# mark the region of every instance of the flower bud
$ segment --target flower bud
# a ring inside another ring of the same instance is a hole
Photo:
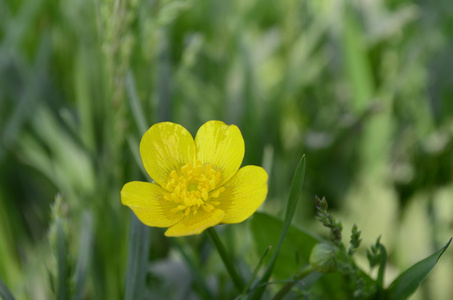
[[[314,246],[311,253],[309,261],[314,270],[321,273],[328,273],[333,272],[337,270],[337,263],[335,255],[335,246],[328,243],[321,243]]]

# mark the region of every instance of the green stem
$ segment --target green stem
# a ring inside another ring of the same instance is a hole
[[[311,265],[309,265],[302,269],[300,273],[296,275],[296,276],[292,281],[288,283],[274,296],[273,300],[278,300],[283,299],[283,298],[292,288],[296,283],[304,278],[310,274],[314,271]]]
[[[230,275],[235,286],[240,292],[242,292],[244,288],[244,283],[242,279],[237,272],[229,256],[216,231],[213,227],[207,229],[208,234],[216,248],[229,274]]]

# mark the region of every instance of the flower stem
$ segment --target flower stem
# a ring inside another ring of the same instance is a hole
[[[308,265],[308,266],[301,270],[299,274],[290,282],[285,285],[274,297],[273,300],[278,300],[283,299],[283,298],[292,288],[297,282],[301,280],[305,277],[310,274],[314,271],[311,265]]]
[[[207,229],[208,234],[216,248],[234,284],[237,289],[241,292],[243,291],[244,287],[244,283],[242,279],[237,272],[229,256],[216,231],[213,227]]]

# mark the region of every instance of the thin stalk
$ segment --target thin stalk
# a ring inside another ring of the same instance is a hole
[[[304,278],[310,274],[314,271],[311,265],[309,265],[302,269],[301,271],[294,279],[293,281],[289,282],[274,296],[273,300],[278,300],[283,299],[283,298],[292,288],[296,283]]]
[[[267,255],[272,247],[273,246],[269,246],[265,251],[260,260],[253,273],[251,278],[250,278],[248,283],[246,287],[244,289],[241,296],[245,296],[254,282],[256,277],[257,277],[259,271],[264,262],[264,259]]]
[[[244,283],[242,279],[237,272],[230,258],[215,229],[211,227],[207,229],[208,234],[217,250],[235,286],[238,290],[238,291],[242,292],[244,289]]]

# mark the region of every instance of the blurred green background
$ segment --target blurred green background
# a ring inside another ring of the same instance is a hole
[[[453,233],[453,3],[449,0],[285,1],[263,0],[0,0],[0,277],[18,299],[51,299],[55,271],[55,223],[60,219],[67,235],[67,263],[70,270],[86,270],[82,299],[118,299],[123,298],[131,212],[120,204],[120,190],[127,181],[145,180],[137,150],[141,136],[153,123],[168,120],[182,124],[193,134],[206,121],[216,119],[238,125],[245,139],[246,151],[244,164],[264,165],[269,174],[269,195],[262,210],[276,216],[282,216],[295,167],[303,152],[308,157],[304,194],[295,217],[295,223],[316,232],[322,232],[314,217],[314,195],[326,196],[335,217],[343,221],[346,242],[352,224],[356,223],[362,232],[364,248],[370,246],[380,234],[389,253],[388,282],[399,272],[443,246]],[[176,274],[166,274],[184,266],[173,242],[156,229],[152,231],[149,257],[152,264],[148,278],[149,294],[156,299],[169,297],[169,288],[179,291]],[[449,299],[452,294],[453,256],[449,248],[431,275],[411,299]],[[238,233],[239,228],[249,228],[246,223],[225,228],[227,243],[238,255],[252,243],[249,235]],[[227,279],[221,265],[203,265],[200,272],[220,288]],[[205,236],[182,239],[180,247],[197,254]],[[260,254],[247,253],[252,269]],[[358,262],[367,270],[366,259]]]

